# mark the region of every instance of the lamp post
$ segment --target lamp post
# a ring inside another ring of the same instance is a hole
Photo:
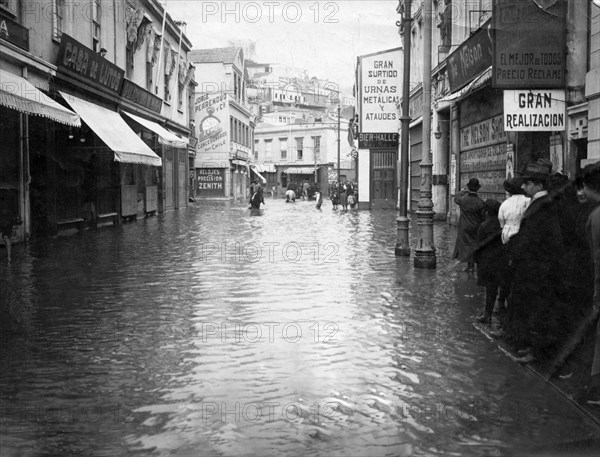
[[[341,141],[340,130],[341,107],[338,104],[337,111],[337,170],[338,168],[337,177],[337,189],[338,197],[339,199],[340,189],[341,189],[340,184],[341,177],[340,172],[340,151],[341,147],[340,142]]]
[[[410,256],[409,235],[409,220],[407,216],[408,184],[409,186],[408,171],[409,131],[410,120],[409,109],[410,81],[410,60],[411,38],[411,0],[405,0],[403,6],[404,10],[402,14],[403,30],[403,81],[401,127],[400,160],[400,171],[399,182],[400,190],[399,213],[396,221],[397,225],[397,237],[395,251],[395,256]]]
[[[436,268],[436,257],[433,236],[433,222],[432,181],[431,132],[431,70],[432,24],[433,4],[432,0],[424,0],[423,5],[423,42],[424,46],[423,69],[423,116],[422,127],[423,133],[421,171],[421,183],[417,215],[418,232],[419,236],[415,252],[414,267],[430,269]]]

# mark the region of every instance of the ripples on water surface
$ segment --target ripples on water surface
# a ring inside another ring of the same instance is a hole
[[[508,360],[471,326],[470,317],[484,296],[449,257],[456,232],[444,225],[435,225],[438,266],[436,271],[414,270],[411,259],[394,258],[395,212],[333,212],[327,202],[319,212],[312,203],[269,200],[263,210],[251,213],[246,206],[224,202],[203,202],[183,210],[121,226],[38,243],[17,252],[12,267],[0,266],[7,299],[18,304],[27,335],[5,339],[1,352],[2,456],[80,455],[89,456],[287,456],[520,455],[523,448],[598,437],[593,427],[538,378]]]

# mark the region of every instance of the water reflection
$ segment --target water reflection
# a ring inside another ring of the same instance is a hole
[[[327,202],[317,211],[312,202],[269,200],[259,212],[228,202],[202,202],[191,208],[121,226],[47,241],[15,254],[13,265],[0,267],[0,273],[20,295],[13,299],[26,309],[25,334],[5,339],[1,352],[1,375],[3,449],[10,455],[167,456],[228,455],[345,455],[517,455],[527,447],[598,437],[594,428],[541,380],[509,361],[471,326],[471,315],[483,296],[450,258],[455,232],[444,225],[436,226],[437,270],[414,270],[411,259],[394,258],[395,216],[394,212],[333,212]]]

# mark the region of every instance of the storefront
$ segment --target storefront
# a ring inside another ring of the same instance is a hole
[[[52,85],[51,90],[55,98],[71,108],[80,115],[83,122],[81,129],[54,129],[51,141],[33,165],[38,173],[39,183],[46,182],[45,195],[36,200],[32,192],[32,205],[43,209],[43,199],[50,203],[39,217],[41,231],[44,225],[50,233],[65,229],[106,222],[117,223],[124,218],[133,218],[152,207],[146,203],[152,200],[151,189],[157,185],[156,170],[163,162],[128,125],[117,111],[121,101],[120,93],[124,79],[124,71],[66,34],[63,33],[57,59],[57,75]]]
[[[0,69],[0,138],[2,138],[2,146],[0,156],[0,216],[2,223],[8,225],[18,217],[22,223],[14,227],[14,233],[9,234],[14,242],[26,240],[36,227],[36,208],[31,209],[30,195],[35,196],[41,184],[35,178],[35,168],[31,163],[44,147],[47,133],[57,128],[77,129],[81,124],[79,116],[56,102],[35,87],[29,80],[14,73]],[[3,68],[11,68],[16,72],[20,68],[7,65]]]

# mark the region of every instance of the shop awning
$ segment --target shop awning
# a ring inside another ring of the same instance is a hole
[[[456,101],[464,97],[474,90],[484,85],[488,81],[492,79],[492,67],[490,66],[484,71],[478,75],[467,85],[461,89],[438,100],[438,103]]]
[[[26,114],[41,116],[66,125],[77,127],[81,126],[79,115],[62,106],[35,87],[26,79],[9,72],[0,69],[0,105],[7,107]]]
[[[314,175],[315,171],[315,167],[288,167],[281,170],[289,175]]]
[[[188,139],[181,138],[157,123],[123,111],[123,113],[147,129],[155,133],[159,136],[159,143],[176,148],[186,148],[188,144]]]
[[[133,163],[157,166],[162,166],[162,159],[154,153],[136,134],[126,123],[118,113],[107,109],[93,103],[86,101],[67,93],[60,92],[63,97],[72,108],[95,133],[115,154],[115,161],[127,163]]]
[[[261,174],[257,169],[257,167],[253,165],[251,165],[251,168],[256,175],[266,184],[267,181]]]

